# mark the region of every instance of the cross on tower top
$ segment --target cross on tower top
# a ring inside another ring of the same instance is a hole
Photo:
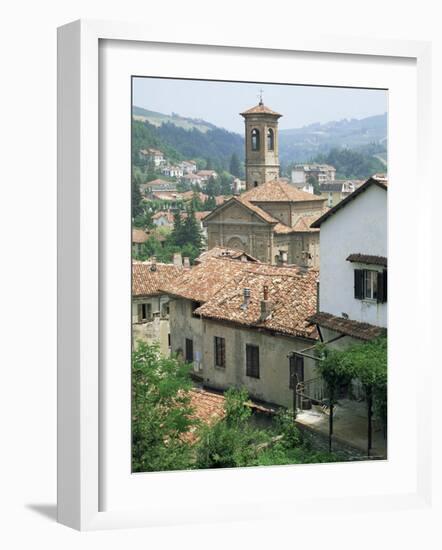
[[[263,89],[260,89],[259,92],[260,92],[258,97],[259,101],[259,105],[263,105]]]

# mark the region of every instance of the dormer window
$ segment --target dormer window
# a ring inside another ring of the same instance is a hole
[[[273,129],[269,128],[267,134],[267,148],[269,151],[273,151],[274,149],[274,134]]]
[[[256,128],[251,131],[251,149],[254,151],[258,151],[260,148],[260,132]]]

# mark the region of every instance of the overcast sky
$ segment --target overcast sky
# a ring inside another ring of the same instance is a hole
[[[387,91],[382,90],[286,85],[278,85],[171,79],[136,77],[133,81],[133,105],[147,109],[167,114],[174,112],[186,117],[201,118],[216,125],[242,134],[244,126],[243,119],[238,113],[257,104],[260,91],[262,88],[264,103],[272,109],[282,114],[279,125],[281,129],[297,128],[315,122],[325,122],[347,118],[360,118],[385,113],[387,109]]]

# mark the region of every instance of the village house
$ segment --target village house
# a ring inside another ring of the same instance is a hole
[[[291,182],[297,186],[309,183],[309,178],[314,177],[319,184],[335,181],[336,170],[333,166],[325,164],[297,164],[292,168],[291,177]]]
[[[194,173],[189,173],[184,175],[181,179],[183,183],[186,183],[190,185],[201,185],[203,182],[203,178]]]
[[[179,163],[179,167],[183,170],[183,175],[187,175],[194,174],[197,170],[197,165],[195,161],[188,161],[186,160]]]
[[[145,195],[148,196],[156,192],[171,192],[176,191],[176,187],[177,183],[158,178],[151,181],[140,184],[140,192]]]
[[[370,178],[361,186],[336,205],[312,224],[312,228],[320,228],[320,244],[321,248],[320,273],[319,311],[311,318],[327,341],[339,335],[348,336],[336,343],[345,346],[351,341],[370,340],[382,334],[387,327],[387,180]]]
[[[311,223],[323,214],[325,209],[325,199],[298,189],[289,183],[279,178],[279,154],[278,119],[282,116],[268,108],[261,101],[258,105],[242,113],[245,121],[245,145],[246,191],[239,196],[235,196],[213,211],[204,221],[208,235],[208,248],[220,246],[242,250],[264,262],[275,264],[294,264],[304,266],[319,266],[319,239],[318,230],[310,227]]]
[[[217,172],[213,170],[199,170],[196,174],[201,180],[201,181],[205,183],[206,182],[212,177],[212,178],[216,179],[218,176]]]
[[[324,183],[319,186],[320,196],[327,199],[327,206],[331,208],[332,207],[345,198],[356,189],[355,181],[347,180],[335,180],[332,182],[328,182]]]
[[[148,149],[144,149],[139,151],[139,156],[142,161],[152,164],[156,169],[163,165],[165,161],[164,154],[159,150],[150,148]]]
[[[149,233],[142,229],[136,228],[132,228],[132,252],[134,256],[139,256],[142,252],[143,244],[147,241],[149,237]]]
[[[234,195],[238,195],[242,193],[246,188],[246,184],[245,180],[242,180],[238,178],[234,178],[232,184],[232,190]]]
[[[169,320],[169,297],[160,290],[161,286],[179,277],[184,268],[178,265],[158,263],[153,259],[147,262],[132,261],[132,337],[133,345],[136,346],[137,341],[143,341],[150,344],[154,342],[159,343],[161,352],[165,355],[169,354],[170,339]]]
[[[175,165],[167,165],[169,166],[165,166],[162,170],[162,173],[166,176],[173,178],[181,178],[184,174],[183,169],[181,166]]]
[[[317,340],[317,330],[308,320],[316,310],[316,285],[318,270],[293,267],[279,267],[254,261],[243,261],[239,255],[237,259],[230,257],[216,257],[208,255],[206,259],[163,286],[162,290],[170,295],[170,319],[171,351],[193,365],[194,376],[206,387],[221,390],[234,386],[245,386],[253,400],[289,407],[293,404],[293,383],[295,370],[299,381],[315,376],[314,361],[307,358],[298,358],[294,361],[288,357],[293,351],[314,344]]]
[[[160,227],[172,228],[174,219],[173,218],[173,213],[169,210],[165,211],[159,211],[155,213],[152,217],[152,221],[155,226]]]

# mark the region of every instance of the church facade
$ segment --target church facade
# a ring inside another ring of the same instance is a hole
[[[258,105],[242,113],[245,121],[245,146],[246,190],[243,194],[233,197],[206,216],[203,223],[207,227],[208,249],[219,246],[242,250],[263,262],[275,264],[293,264],[309,267],[319,267],[319,231],[310,227],[311,223],[321,216],[325,210],[325,199],[298,189],[286,182],[279,179],[278,120],[282,115],[266,107],[261,100]]]

